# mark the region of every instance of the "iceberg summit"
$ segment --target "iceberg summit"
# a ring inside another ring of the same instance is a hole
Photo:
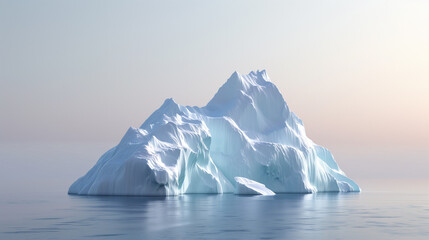
[[[306,136],[303,123],[289,108],[278,89],[270,80],[265,70],[244,75],[234,72],[205,107],[180,106],[172,98],[168,99],[138,128],[130,127],[118,145],[104,153],[92,169],[72,184],[69,189],[69,194],[90,195],[176,195],[188,193],[226,193],[271,195],[275,193],[299,193],[360,191],[359,186],[340,169],[329,150],[316,144]]]

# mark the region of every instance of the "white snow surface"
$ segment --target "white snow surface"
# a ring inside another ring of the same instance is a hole
[[[118,145],[104,153],[92,169],[72,184],[69,189],[69,194],[96,195],[175,195],[187,193],[232,193],[237,185],[235,177],[247,178],[262,184],[276,193],[296,193],[361,191],[359,186],[345,175],[335,161],[329,150],[316,144],[306,136],[302,121],[291,111],[277,88],[270,80],[265,70],[244,75],[234,72],[205,107],[194,107],[178,105],[172,98],[168,99],[138,128],[129,128]]]
[[[274,195],[276,194],[265,186],[265,185],[249,179],[241,177],[235,177],[236,184],[234,193],[240,195]]]

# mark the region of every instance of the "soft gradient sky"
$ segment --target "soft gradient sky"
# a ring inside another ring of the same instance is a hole
[[[273,82],[278,86],[292,110],[303,119],[308,134],[314,141],[331,149],[340,165],[349,175],[363,178],[392,177],[425,178],[429,177],[429,0],[380,1],[185,1],[0,1],[0,142],[109,142],[108,148],[118,142],[129,126],[138,126],[169,96],[184,105],[204,106],[235,69],[243,74],[255,69],[266,69]]]

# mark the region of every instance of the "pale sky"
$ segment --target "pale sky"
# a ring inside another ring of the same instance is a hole
[[[330,148],[345,171],[364,171],[365,162],[373,164],[366,177],[373,177],[381,172],[388,162],[394,165],[392,176],[405,168],[412,177],[429,177],[429,0],[380,1],[158,1],[0,1],[0,142],[118,142],[129,126],[138,126],[170,96],[183,105],[204,106],[234,70],[246,75],[251,70],[266,69],[273,82],[277,85],[291,109],[303,120],[309,137],[319,144]]]

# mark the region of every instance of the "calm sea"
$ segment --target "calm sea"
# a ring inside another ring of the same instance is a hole
[[[216,195],[207,195],[197,194],[172,197],[103,197],[71,196],[66,193],[69,186],[75,178],[83,174],[94,164],[95,160],[105,150],[105,144],[70,144],[40,145],[2,144],[0,150],[0,239],[175,239],[420,239],[429,239],[429,180],[370,180],[358,182],[365,191],[358,193],[279,194],[275,196],[238,196],[230,194]]]

